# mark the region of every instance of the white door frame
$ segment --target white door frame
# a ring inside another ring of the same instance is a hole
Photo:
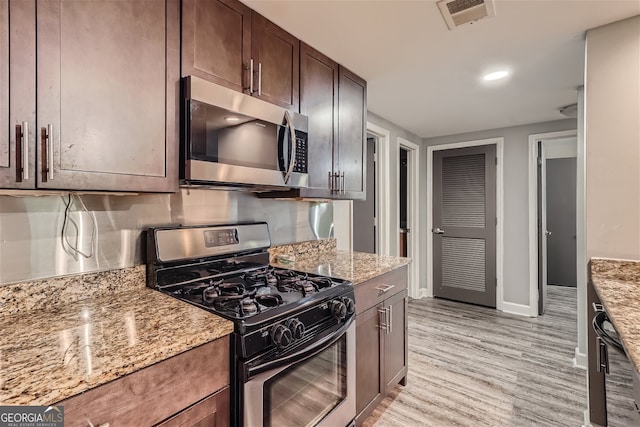
[[[391,239],[391,226],[390,222],[391,214],[391,206],[398,206],[397,191],[390,191],[390,131],[371,122],[367,122],[366,127],[366,132],[375,136],[376,140],[376,186],[376,245],[377,253],[381,255],[393,255],[390,253]],[[396,195],[395,200],[391,200],[391,195]]]
[[[507,303],[509,307],[505,307],[503,291],[503,258],[504,206],[503,196],[504,192],[504,137],[461,142],[427,147],[427,163],[429,170],[427,174],[427,198],[430,207],[427,211],[427,255],[427,296],[433,297],[433,235],[431,231],[433,227],[433,187],[433,151],[439,151],[460,148],[495,144],[497,160],[496,173],[496,214],[497,218],[496,235],[496,276],[497,280],[496,297],[496,309],[521,314],[522,309],[516,304]]]
[[[400,149],[404,149],[408,152],[407,179],[407,203],[408,221],[407,226],[411,232],[407,235],[410,240],[408,247],[408,254],[412,258],[412,262],[409,266],[409,280],[408,293],[411,298],[420,298],[419,279],[419,270],[421,257],[419,247],[420,239],[419,218],[420,220],[419,197],[419,184],[420,182],[418,165],[420,157],[420,147],[416,144],[398,136],[398,154]],[[399,214],[396,226],[396,238],[399,238],[400,222]],[[400,184],[400,169],[398,166],[397,171],[397,183]]]
[[[529,305],[530,310],[529,316],[534,317],[538,317],[538,305],[539,301],[538,286],[538,235],[537,224],[538,220],[537,197],[537,164],[538,146],[537,141],[544,140],[560,139],[570,137],[577,137],[577,130],[562,131],[529,135],[528,171],[529,177],[529,278],[530,282]],[[544,194],[543,196],[543,209],[546,205]],[[543,172],[543,180],[546,179],[545,174]],[[545,272],[547,267],[542,265]],[[543,181],[543,192],[545,186]],[[577,233],[581,232],[577,229]]]

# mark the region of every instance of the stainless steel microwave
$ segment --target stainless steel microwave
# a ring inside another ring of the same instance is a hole
[[[193,76],[187,76],[183,81],[182,132],[180,162],[180,176],[183,183],[200,185],[250,187],[261,189],[303,188],[308,186],[308,117]]]

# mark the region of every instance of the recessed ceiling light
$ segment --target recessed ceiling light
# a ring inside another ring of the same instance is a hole
[[[484,75],[483,78],[484,80],[489,81],[498,80],[504,78],[509,75],[509,71],[501,70]]]
[[[225,120],[229,122],[236,122],[240,120],[238,117],[230,116],[229,117],[225,117]]]

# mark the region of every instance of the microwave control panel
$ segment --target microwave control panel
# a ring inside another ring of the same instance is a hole
[[[296,137],[296,156],[293,171],[299,173],[308,173],[308,153],[307,142],[306,138]]]

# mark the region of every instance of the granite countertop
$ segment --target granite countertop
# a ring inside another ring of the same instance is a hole
[[[637,372],[640,372],[640,261],[632,261],[592,258],[590,263],[591,279],[595,289],[611,321],[619,334],[626,352]]]
[[[80,393],[231,333],[233,329],[233,323],[193,306],[145,287],[145,266],[111,272],[89,274],[0,287],[0,331],[0,405],[48,405]]]
[[[367,253],[344,251],[336,250],[335,239],[304,242],[293,245],[285,245],[271,249],[272,265],[283,268],[293,269],[310,273],[325,275],[350,281],[355,285],[364,282],[401,267],[410,263],[412,259],[402,257],[386,256]],[[296,262],[284,264],[277,261],[280,254],[293,254]]]

